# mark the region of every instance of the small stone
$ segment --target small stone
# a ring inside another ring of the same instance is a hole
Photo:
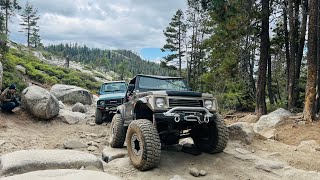
[[[93,122],[89,123],[90,126],[94,126],[97,125]]]
[[[262,151],[267,151],[269,149],[263,148]]]
[[[82,134],[81,136],[80,134],[80,138],[86,138],[86,135]]]
[[[86,168],[83,166],[78,170],[84,170]]]
[[[194,168],[190,168],[192,169],[189,169],[190,174],[195,177],[199,177],[200,173],[198,169]]]
[[[101,143],[101,140],[98,139],[94,141],[97,143]]]
[[[99,137],[101,138],[106,137],[106,134],[100,134]]]
[[[320,151],[320,147],[314,149],[317,151]]]
[[[305,125],[306,123],[306,121],[300,121],[299,120],[298,125]]]
[[[202,170],[199,172],[200,176],[204,176],[208,173],[204,170]]]
[[[0,140],[0,145],[1,147],[4,143],[5,144],[6,141],[4,140]]]
[[[94,146],[99,147],[98,143],[94,142],[95,141],[91,141],[87,143],[87,145],[92,146]]]
[[[97,150],[99,149],[95,146],[89,146],[87,149],[87,150],[92,152]]]

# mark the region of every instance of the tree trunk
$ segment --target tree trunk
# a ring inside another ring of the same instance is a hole
[[[271,67],[272,69],[271,64],[272,64],[271,60],[271,56],[269,54],[268,61],[268,78],[267,76],[268,82],[267,84],[268,88],[268,93],[270,104],[274,104],[274,99],[272,89],[272,71]]]
[[[301,29],[300,40],[298,50],[296,63],[296,73],[295,71],[296,78],[296,82],[299,82],[300,74],[301,62],[302,62],[304,46],[305,46],[306,27],[307,23],[307,17],[308,1],[306,0],[303,1],[302,20]]]
[[[314,120],[315,116],[315,108],[316,92],[317,70],[317,29],[318,17],[317,19],[318,13],[318,0],[310,0],[309,13],[310,13],[309,17],[308,42],[308,49],[307,70],[308,68],[307,79],[306,91],[305,100],[305,105],[303,115],[305,120],[310,122]]]
[[[296,47],[297,43],[296,30],[294,13],[293,8],[294,10],[293,4],[293,0],[289,0],[288,3],[288,8],[290,31],[290,56],[289,73],[289,77],[288,96],[288,109],[291,110],[295,107],[295,67]]]
[[[178,51],[179,55],[178,54],[179,58],[179,74],[181,78],[182,76],[182,70],[181,69],[182,65],[181,67],[182,62],[182,58],[181,55],[182,57],[181,51],[182,53],[181,48],[181,40],[182,42],[181,38],[182,40],[181,36],[182,38],[181,33],[182,33],[181,30],[181,25],[179,25],[179,29],[178,36],[179,40],[178,38],[179,47]]]
[[[318,40],[317,43],[318,41],[317,48],[317,57],[318,69],[318,73],[317,90],[317,94],[316,98],[317,96],[316,107],[316,113],[318,113],[320,109],[320,10],[319,8],[318,10],[318,21],[317,36]],[[320,8],[320,1],[318,0],[318,7]]]
[[[256,114],[259,116],[263,115],[267,113],[265,97],[266,77],[267,64],[269,56],[269,50],[270,46],[269,39],[269,0],[262,0],[262,17],[261,15],[262,25],[261,38],[260,57],[258,75],[257,89],[256,98]]]
[[[8,39],[8,30],[9,32],[8,28],[9,14],[9,8],[8,10],[9,6],[9,0],[6,0],[5,7],[6,8],[5,11],[5,15],[6,23],[5,21],[6,25],[5,26],[6,36]]]
[[[286,88],[288,92],[289,84],[289,65],[291,61],[290,60],[289,40],[289,36],[288,27],[287,8],[287,4],[286,6],[287,0],[284,5],[283,12],[284,16],[283,14],[284,25],[285,39],[285,45],[286,59],[287,65],[286,69],[287,81]]]

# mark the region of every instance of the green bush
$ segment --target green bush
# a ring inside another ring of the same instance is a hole
[[[28,51],[19,51],[14,49],[10,49],[10,51],[6,54],[2,60],[4,67],[4,85],[7,85],[11,83],[16,83],[19,89],[22,89],[28,85],[23,81],[23,77],[15,68],[16,65],[21,65],[25,67],[27,76],[32,80],[41,83],[41,84],[52,85],[59,83],[78,86],[92,91],[96,91],[100,85],[92,75],[84,73],[71,69],[64,68],[46,64],[40,61],[32,55],[32,52]]]

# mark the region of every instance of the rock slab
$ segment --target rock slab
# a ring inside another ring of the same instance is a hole
[[[58,84],[57,84],[53,86],[52,87],[50,91],[50,92],[60,100],[65,103],[75,104],[75,103],[79,102],[86,105],[86,104],[91,105],[93,100],[92,100],[93,98],[91,94],[88,90],[75,86],[66,85]]]
[[[87,108],[81,103],[79,102],[75,104],[72,106],[72,111],[75,112],[86,113],[87,112]]]
[[[255,137],[255,133],[252,127],[249,123],[245,122],[238,122],[233,124],[232,124],[228,126],[229,134],[230,139],[235,140],[239,140],[247,144],[251,144],[253,142]]]
[[[114,176],[107,173],[94,171],[82,170],[63,169],[59,169],[57,170],[47,170],[31,172],[19,175],[18,175],[2,178],[4,180],[55,180],[83,180],[87,179],[98,180],[120,180],[120,178]]]
[[[57,120],[58,119],[68,124],[76,124],[80,122],[85,122],[86,115],[82,113],[77,112],[73,112],[68,110],[61,109],[59,115],[57,116]]]
[[[60,110],[58,101],[56,97],[46,90],[38,86],[31,86],[23,90],[22,95],[22,103],[23,107],[24,107],[35,116],[41,119],[47,119],[45,120],[51,119],[59,114],[59,110]]]
[[[33,171],[41,170],[56,169],[79,169],[83,166],[93,168],[99,171],[103,171],[103,166],[101,161],[95,156],[91,154],[84,152],[72,150],[22,150],[6,154],[1,157],[0,176],[7,176],[11,174],[21,174]]]

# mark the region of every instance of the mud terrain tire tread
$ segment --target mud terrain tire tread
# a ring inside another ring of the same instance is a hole
[[[103,113],[100,111],[102,110],[96,109],[95,116],[95,123],[99,125],[103,123]]]
[[[122,148],[124,144],[126,135],[126,129],[123,125],[123,121],[120,114],[115,114],[112,120],[110,128],[110,146],[113,148]],[[112,138],[112,130],[114,126],[114,135]]]
[[[214,122],[215,123],[211,122],[213,124],[209,124],[211,129],[211,135],[216,137],[210,141],[212,142],[204,143],[200,143],[197,139],[197,134],[202,132],[201,131],[201,130],[196,131],[192,136],[193,139],[195,144],[200,150],[211,154],[223,152],[224,149],[226,148],[228,140],[229,140],[229,132],[227,127],[221,117],[218,115],[214,121]]]
[[[126,138],[128,153],[132,163],[136,168],[142,171],[149,170],[158,167],[159,163],[160,163],[161,149],[161,144],[159,135],[156,128],[155,127],[150,120],[142,119],[140,120],[136,120],[131,123],[130,124],[127,132],[127,136]],[[141,141],[143,148],[142,154],[140,158],[137,156],[132,152],[131,137],[134,134],[138,135],[141,140]]]

